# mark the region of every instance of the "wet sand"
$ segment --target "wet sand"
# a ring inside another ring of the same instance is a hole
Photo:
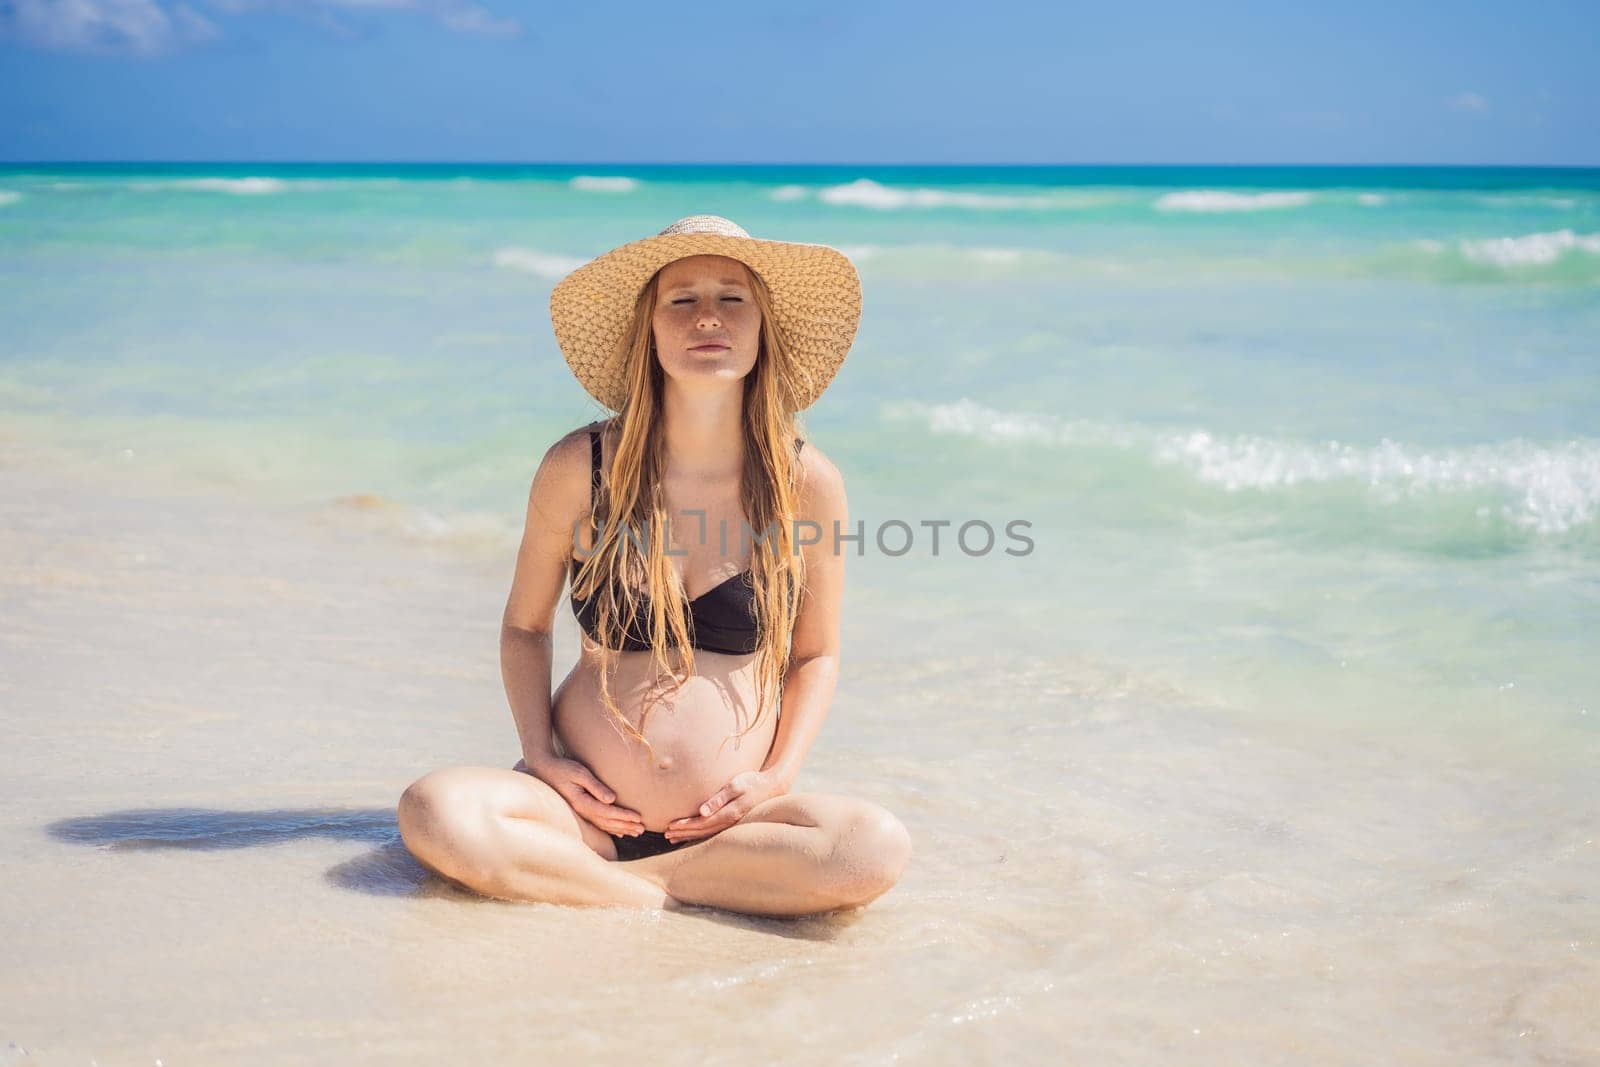
[[[496,636],[512,559],[463,555],[374,535],[337,503],[311,515],[276,508],[221,486],[174,485],[117,462],[83,463],[16,439],[0,439],[0,659],[3,682],[0,866],[6,873],[0,924],[0,1062],[99,1063],[694,1062],[933,1062],[1575,1064],[1600,1062],[1600,819],[1591,769],[1547,767],[1244,728],[1171,692],[1083,661],[1019,662],[1000,649],[912,659],[889,636],[896,619],[861,613],[848,621],[846,674],[799,788],[855,793],[886,805],[905,821],[918,848],[901,886],[862,911],[798,921],[503,903],[473,898],[424,873],[399,846],[392,806],[406,783],[432,767],[458,763],[509,766],[518,752],[498,673]],[[557,670],[573,658],[577,629],[563,612]]]

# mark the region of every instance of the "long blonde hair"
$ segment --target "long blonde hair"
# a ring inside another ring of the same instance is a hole
[[[657,675],[673,677],[675,693],[694,672],[694,651],[688,640],[687,593],[667,557],[666,505],[661,487],[664,434],[661,417],[664,377],[652,345],[652,324],[659,291],[660,270],[642,288],[620,347],[625,359],[628,397],[618,414],[604,424],[621,428],[615,454],[590,518],[590,550],[572,580],[572,595],[596,603],[596,638],[602,656],[601,697],[615,724],[655,753],[641,731],[628,720],[609,693],[608,674],[643,594],[650,602],[648,638]],[[797,515],[801,469],[796,452],[798,435],[788,342],[775,325],[770,293],[756,271],[746,268],[753,296],[762,316],[757,361],[744,380],[742,429],[745,443],[740,498],[752,545],[751,567],[757,615],[757,710],[749,723],[728,739],[736,739],[757,728],[769,706],[777,710],[790,657],[790,642],[805,577],[804,558],[796,551],[794,521]],[[674,644],[685,658],[681,674],[673,670],[666,656]]]

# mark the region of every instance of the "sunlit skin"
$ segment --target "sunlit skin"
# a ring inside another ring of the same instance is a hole
[[[820,729],[837,682],[844,557],[823,543],[804,548],[807,574],[784,681],[781,720],[768,709],[760,725],[735,744],[729,738],[755,714],[755,657],[696,650],[694,675],[643,716],[647,698],[664,694],[647,652],[614,653],[609,685],[613,698],[654,747],[655,759],[616,728],[600,702],[601,652],[586,638],[572,672],[551,691],[551,640],[556,611],[563,603],[574,529],[585,530],[590,504],[589,428],[564,437],[545,456],[530,492],[527,525],[502,626],[502,667],[525,757],[512,770],[456,766],[432,772],[408,787],[398,808],[402,835],[409,850],[431,870],[488,896],[575,904],[710,905],[754,914],[804,915],[867,903],[895,884],[911,855],[910,837],[895,815],[870,802],[843,795],[790,791],[806,754]],[[696,597],[750,565],[749,545],[737,538],[699,537],[699,511],[710,529],[741,529],[743,382],[761,356],[761,316],[745,265],[731,258],[701,254],[665,266],[651,325],[655,357],[662,369],[663,497],[671,524],[673,560],[689,597]],[[801,453],[803,475],[798,518],[828,529],[849,527],[842,476],[821,450],[809,441]],[[671,852],[619,863],[612,835],[634,835],[645,828],[690,844]],[[616,442],[611,434],[603,442],[603,467],[608,469]]]
[[[661,272],[661,286],[652,323],[658,361],[671,384],[667,392],[702,397],[740,398],[739,382],[753,369],[759,352],[761,321],[760,312],[751,295],[745,267],[739,261],[717,256],[694,256],[671,263]],[[721,343],[727,348],[696,347]]]

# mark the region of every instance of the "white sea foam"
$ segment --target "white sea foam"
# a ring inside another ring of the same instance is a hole
[[[496,266],[555,279],[562,278],[585,263],[583,259],[544,252],[534,249],[518,247],[506,247],[496,251],[492,259]]]
[[[1360,193],[1357,198],[1359,204],[1363,206],[1380,206],[1386,203],[1389,198],[1385,195],[1373,193]]]
[[[1532,234],[1523,236],[1460,241],[1459,247],[1461,254],[1470,261],[1500,267],[1518,267],[1548,265],[1570,253],[1600,254],[1600,233],[1579,235],[1568,229]]]
[[[1036,258],[1052,255],[1041,250],[1000,247],[963,247],[945,243],[924,245],[904,245],[888,246],[868,244],[835,246],[853,260],[863,260],[875,257],[902,255],[924,267],[934,260],[944,260],[958,266],[962,262],[969,260],[998,265],[1013,265],[1019,263],[1025,255]]]
[[[18,192],[10,190],[0,190],[0,206],[8,205],[16,203],[22,198],[22,194]]]
[[[570,179],[569,185],[575,189],[592,192],[630,192],[636,190],[640,184],[637,179],[624,176],[577,176]]]
[[[933,433],[975,437],[990,443],[1025,442],[1067,446],[1104,445],[1126,448],[1138,447],[1141,436],[1128,428],[1096,420],[1064,419],[1057,416],[999,411],[964,399],[951,404],[926,404],[915,401],[892,402],[883,407],[882,412],[887,418],[923,421]]]
[[[770,198],[775,201],[784,202],[794,201],[802,199],[808,194],[807,188],[801,185],[790,184],[781,186],[774,189],[769,193]]]
[[[881,210],[916,208],[960,207],[980,209],[1045,208],[1053,205],[1048,197],[977,193],[925,188],[908,189],[889,187],[863,177],[851,183],[823,188],[818,193],[819,200],[832,205],[858,206]]]
[[[934,433],[967,436],[994,443],[1022,441],[1055,446],[1108,446],[1144,453],[1154,462],[1187,468],[1199,481],[1231,491],[1275,491],[1306,483],[1352,482],[1366,485],[1381,502],[1390,503],[1425,493],[1485,489],[1498,490],[1505,499],[1501,512],[1517,525],[1539,534],[1557,534],[1595,521],[1600,509],[1600,439],[1579,439],[1554,448],[1517,440],[1460,448],[1433,449],[1384,439],[1376,446],[1357,446],[1334,441],[1310,444],[1250,435],[1215,435],[1207,431],[1161,432],[1096,421],[998,411],[965,399],[954,404],[926,404],[910,401],[887,405],[882,412],[887,418],[921,421]]]
[[[290,193],[321,192],[331,190],[369,190],[379,188],[400,188],[410,183],[410,179],[374,177],[350,178],[279,178],[258,176],[239,178],[204,177],[200,178],[137,180],[116,183],[117,187],[143,192],[180,191],[214,192],[231,195],[254,196]],[[101,183],[56,182],[51,186],[59,190],[93,188]]]
[[[247,177],[243,178],[201,178],[129,183],[129,187],[144,190],[158,190],[179,189],[193,191],[216,192],[234,195],[267,195],[285,192],[289,187],[289,183],[281,179],[264,177]]]
[[[1270,192],[1246,194],[1215,190],[1192,190],[1162,195],[1154,204],[1156,210],[1211,213],[1220,212],[1243,212],[1301,207],[1311,202],[1312,196],[1306,192]]]
[[[1157,447],[1160,458],[1188,464],[1201,479],[1230,489],[1273,489],[1302,482],[1363,481],[1388,502],[1426,491],[1495,488],[1507,493],[1506,516],[1537,533],[1559,533],[1594,520],[1600,501],[1600,441],[1572,441],[1553,449],[1518,440],[1463,448],[1430,450],[1384,438],[1377,446],[1352,446],[1329,440],[1319,447],[1248,436],[1219,438],[1199,431],[1162,437]]]
[[[915,271],[919,276],[926,277],[928,272],[941,270],[958,273],[964,278],[974,262],[990,266],[1009,267],[1025,266],[1043,269],[1062,261],[1061,254],[1048,249],[995,246],[964,246],[946,242],[884,245],[876,244],[844,244],[833,246],[855,261],[880,260],[886,270],[897,267]]]
[[[980,262],[995,264],[1013,264],[1019,262],[1022,256],[1022,250],[1011,248],[975,248],[970,250],[970,254]]]
[[[1569,209],[1577,206],[1578,201],[1571,197],[1531,195],[1486,195],[1475,198],[1479,203],[1497,207],[1546,207],[1558,209]]]

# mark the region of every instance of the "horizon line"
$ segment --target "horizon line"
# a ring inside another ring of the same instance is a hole
[[[163,158],[99,159],[48,159],[0,160],[1,167],[77,165],[95,166],[177,165],[200,166],[224,165],[235,166],[446,166],[469,167],[678,167],[947,168],[1037,168],[1042,169],[1155,167],[1381,169],[1514,169],[1537,170],[1600,170],[1600,163],[1513,163],[1497,162],[1451,163],[1390,162],[1373,163],[1305,162],[1227,162],[1145,161],[1045,162],[986,161],[982,162],[744,161],[486,160],[456,159]]]

